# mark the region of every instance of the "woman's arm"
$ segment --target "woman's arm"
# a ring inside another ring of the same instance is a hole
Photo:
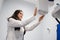
[[[30,26],[25,26],[25,30],[27,31],[31,31],[39,25],[39,22],[36,23],[29,27]]]
[[[18,20],[16,20],[12,18],[9,19],[8,26],[13,27],[23,27],[28,24],[36,18],[34,16],[32,17],[27,20],[22,21]]]
[[[36,15],[37,15],[37,8],[35,7],[33,16],[27,20],[21,22],[23,27],[25,26],[34,20]]]
[[[23,27],[30,23],[30,22],[34,20],[37,13],[37,8],[35,8],[34,11],[34,15],[30,18],[26,20],[22,21],[16,20],[12,18],[9,19],[9,23],[8,21],[9,26],[14,27]]]
[[[31,31],[32,30],[40,24],[40,20],[41,22],[42,20],[44,16],[44,15],[40,17],[39,16],[39,21],[31,26],[30,27],[26,26],[25,29],[27,31]]]

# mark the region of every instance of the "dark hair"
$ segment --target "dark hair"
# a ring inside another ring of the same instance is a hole
[[[7,19],[9,21],[10,18],[15,18],[13,19],[19,20],[18,15],[17,17],[18,13],[22,12],[22,10],[16,10],[12,16]]]

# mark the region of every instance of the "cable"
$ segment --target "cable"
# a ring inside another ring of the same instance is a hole
[[[56,18],[55,19],[60,25],[60,21]]]

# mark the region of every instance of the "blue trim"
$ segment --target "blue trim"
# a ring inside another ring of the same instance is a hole
[[[57,24],[57,40],[60,40],[60,24]]]

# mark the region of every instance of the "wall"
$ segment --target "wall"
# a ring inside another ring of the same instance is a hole
[[[3,0],[0,0],[0,11],[3,3]]]

